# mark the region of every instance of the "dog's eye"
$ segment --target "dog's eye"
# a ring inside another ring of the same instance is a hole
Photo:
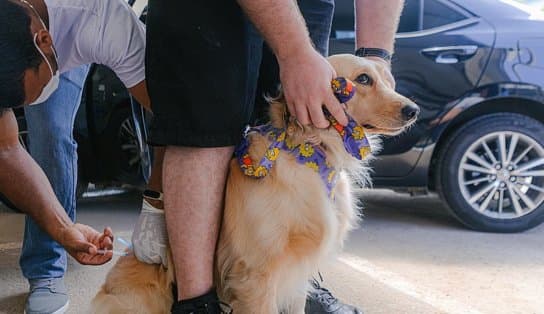
[[[372,79],[369,75],[365,74],[362,74],[358,76],[355,81],[360,84],[365,85],[372,85]]]

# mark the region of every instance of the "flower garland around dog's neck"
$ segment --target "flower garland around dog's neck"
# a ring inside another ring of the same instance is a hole
[[[287,151],[295,156],[298,163],[305,165],[319,173],[327,188],[329,197],[334,198],[333,193],[333,189],[336,183],[338,174],[336,169],[334,169],[326,159],[326,155],[321,146],[309,143],[304,143],[299,145],[295,145],[288,139],[286,139],[286,131],[282,128],[276,128],[269,124],[249,128],[245,133],[243,139],[234,152],[245,175],[255,178],[264,178],[270,171],[281,150]],[[332,127],[339,133],[342,138],[346,151],[358,160],[362,160],[367,155],[371,152],[370,145],[363,128],[353,118],[348,115],[348,125],[344,126],[338,123],[334,117],[325,109],[325,115],[330,122]],[[256,132],[266,137],[272,142],[258,165],[254,165],[253,161],[249,155],[249,140],[247,136],[249,132]],[[331,85],[336,96],[340,102],[345,103],[355,95],[355,87],[352,82],[344,78],[339,77],[333,80]]]

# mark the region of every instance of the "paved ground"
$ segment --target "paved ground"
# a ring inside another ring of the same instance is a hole
[[[361,228],[353,233],[344,253],[337,261],[323,270],[326,285],[340,298],[363,307],[367,314],[384,313],[544,313],[544,226],[519,234],[504,235],[479,233],[464,229],[445,213],[440,203],[433,197],[411,197],[386,191],[375,191],[362,194],[366,201],[365,218]],[[0,313],[22,313],[26,288],[26,284],[20,273],[17,260],[20,246],[23,216],[11,213],[0,213]],[[87,199],[81,202],[78,219],[99,228],[106,224],[111,225],[118,234],[130,239],[131,228],[137,217],[139,201],[136,194],[96,199]],[[70,313],[82,313],[101,283],[111,264],[100,267],[85,267],[71,263],[67,281],[71,296]]]

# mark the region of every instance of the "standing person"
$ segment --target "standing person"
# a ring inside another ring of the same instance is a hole
[[[322,110],[323,104],[342,125],[348,122],[342,108],[330,90],[330,81],[336,76],[333,68],[313,47],[304,21],[295,2],[288,0],[238,0],[239,7],[235,2],[216,1],[203,3],[151,0],[147,19],[148,39],[146,66],[149,89],[154,111],[151,139],[154,143],[166,146],[163,173],[164,201],[169,240],[171,244],[178,285],[177,299],[172,308],[172,313],[220,313],[219,301],[213,286],[213,269],[215,248],[218,236],[228,164],[244,127],[250,121],[262,44],[251,39],[244,13],[248,16],[268,43],[278,60],[281,80],[290,113],[303,123],[323,128],[329,126]],[[357,47],[375,48],[360,51],[362,56],[368,56],[365,51],[379,55],[392,51],[394,35],[403,0],[376,1],[357,0]],[[377,57],[375,62],[386,62]]]
[[[25,307],[26,313],[63,313],[68,305],[68,298],[63,279],[66,269],[66,252],[57,242],[61,242],[57,236],[50,237],[52,220],[67,223],[75,219],[75,190],[77,179],[77,162],[76,147],[72,134],[75,114],[80,101],[88,64],[95,63],[106,65],[114,71],[136,99],[144,106],[150,107],[145,80],[144,58],[145,54],[145,29],[126,2],[122,0],[0,0],[0,106],[4,113],[0,119],[0,124],[10,130],[1,136],[6,139],[0,143],[2,154],[0,189],[11,201],[30,214],[25,224],[25,235],[20,263],[24,276],[29,280],[30,292]],[[13,138],[17,136],[17,125],[12,123],[14,118],[10,108],[25,105],[36,105],[26,111],[30,136],[30,150],[53,184],[55,195],[32,161],[20,147],[13,147]],[[29,174],[26,180],[31,181],[22,189],[11,189],[10,183],[22,174]],[[53,210],[56,215],[46,214],[40,215],[39,210]],[[28,195],[41,195],[29,200]],[[60,214],[59,208],[66,211]]]

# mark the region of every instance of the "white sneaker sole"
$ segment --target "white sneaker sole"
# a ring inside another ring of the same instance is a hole
[[[70,304],[69,300],[65,305],[56,311],[51,313],[52,314],[64,314],[67,310],[69,307],[69,302]],[[23,314],[27,314],[26,310],[24,310]]]

